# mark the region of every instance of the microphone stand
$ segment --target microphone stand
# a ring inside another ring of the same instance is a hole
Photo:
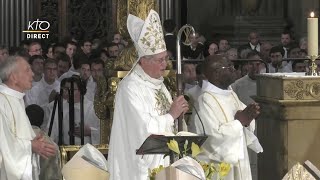
[[[74,115],[74,81],[71,77],[70,80],[71,78],[70,84],[71,82],[71,88],[67,91],[69,91],[69,139],[70,145],[74,145],[75,144],[74,131],[74,122],[75,124]]]
[[[59,146],[64,144],[63,139],[63,90],[61,87],[60,92],[60,93],[58,97],[58,125],[59,133],[58,144]]]
[[[206,136],[205,129],[203,123],[197,110],[193,103],[191,103],[192,108],[195,110],[197,117],[198,117],[200,122],[202,126],[203,131],[203,135]],[[187,99],[185,100],[189,102],[190,101],[190,97],[188,95],[184,95],[184,98]]]
[[[54,100],[53,110],[50,118],[50,123],[48,133],[49,138],[51,135],[53,124],[56,110],[59,98],[59,94],[56,94]]]
[[[81,145],[84,145],[84,98],[83,89],[81,89],[80,92],[80,133],[81,141]],[[83,88],[82,86],[81,88]]]
[[[186,36],[190,36],[189,35],[188,33],[193,32],[191,33],[195,34],[195,32],[194,28],[190,25],[187,24],[180,28],[180,29],[178,32],[176,42],[177,56],[177,72],[176,76],[177,88],[177,96],[183,95],[183,75],[181,69],[181,50],[180,46],[181,40],[181,36],[184,31],[184,33]],[[180,115],[178,118],[178,125],[175,124],[175,127],[179,126],[178,127],[178,132],[182,131],[183,129],[183,124],[182,120],[184,119],[184,115]]]

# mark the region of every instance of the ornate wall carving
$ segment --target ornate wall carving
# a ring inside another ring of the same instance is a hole
[[[102,38],[107,37],[112,30],[112,1],[106,0],[93,0],[95,1],[87,0],[70,0],[67,8],[68,14],[67,13],[68,18],[68,22],[67,26],[69,30],[74,29],[79,29],[83,32],[83,36],[91,39],[98,38]]]

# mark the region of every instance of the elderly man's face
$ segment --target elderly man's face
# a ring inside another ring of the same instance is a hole
[[[166,51],[163,52],[155,55],[154,54],[152,58],[148,58],[142,57],[140,61],[141,65],[141,66],[145,72],[146,73],[151,77],[157,79],[158,79],[163,76],[167,65],[167,62],[168,56]]]
[[[14,83],[15,89],[16,90],[20,92],[24,92],[27,90],[31,89],[32,85],[33,75],[34,75],[28,62],[21,57],[18,57],[19,60],[18,61],[16,66],[16,70],[10,75],[9,81],[11,81]]]

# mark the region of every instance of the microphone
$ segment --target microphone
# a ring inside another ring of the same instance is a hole
[[[192,108],[195,110],[196,114],[199,119],[202,126],[204,136],[206,136],[205,130],[202,120],[199,115],[198,112],[193,103],[191,103]],[[184,95],[185,100],[188,102],[190,101],[190,97],[188,95]]]

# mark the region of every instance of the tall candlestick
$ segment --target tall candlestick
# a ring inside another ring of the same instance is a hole
[[[308,54],[309,56],[313,56],[318,55],[318,18],[315,18],[314,16],[314,12],[311,12],[310,16],[307,20],[308,28]]]

